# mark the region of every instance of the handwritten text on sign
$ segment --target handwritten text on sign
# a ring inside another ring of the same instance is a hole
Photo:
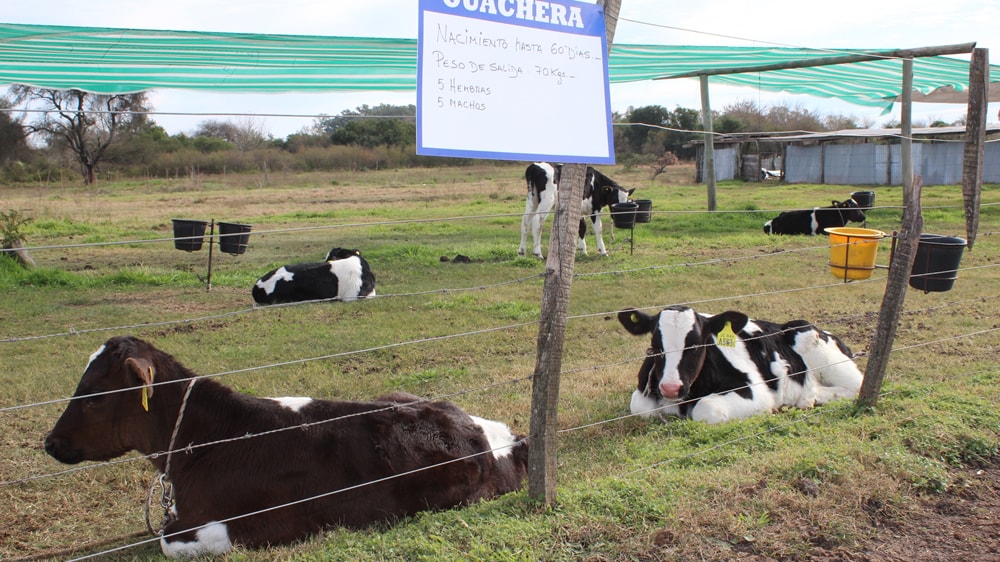
[[[546,2],[538,0],[421,0],[418,69],[418,154],[513,160],[549,160],[563,162],[614,164],[603,13],[597,5],[578,2]]]

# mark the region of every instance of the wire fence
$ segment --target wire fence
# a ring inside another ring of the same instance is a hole
[[[323,300],[280,305],[245,307],[213,314],[160,319],[144,323],[97,327],[89,329],[37,334],[13,334],[0,338],[0,344],[9,347],[31,342],[76,336],[87,333],[141,331],[156,327],[205,323],[249,315],[269,315],[286,308],[315,306]],[[300,358],[201,375],[214,379],[242,373],[347,357],[447,340],[458,340],[486,334],[524,329],[538,324],[533,321],[507,324],[474,330],[467,330],[364,348]],[[194,445],[144,456],[137,456],[90,464],[61,471],[24,475],[0,480],[0,490],[8,488],[153,458],[164,454],[188,452],[192,449],[251,439],[286,431],[303,430],[318,424],[336,423],[344,417],[313,422]],[[753,249],[745,255],[627,269],[615,269],[577,274],[576,278],[582,281],[603,276],[628,276],[673,269],[722,266],[751,261],[764,261],[763,269],[770,261],[830,249],[828,244],[763,253]],[[814,284],[728,295],[683,302],[645,303],[641,309],[657,309],[676,304],[691,306],[759,298],[803,291],[817,292],[845,285],[839,282]],[[545,274],[533,274],[491,281],[490,283],[412,292],[380,293],[377,299],[402,299],[429,294],[452,295],[473,292],[493,291],[506,286],[538,282]],[[666,458],[635,468],[621,468],[620,477],[626,477],[756,438],[759,434],[751,434],[702,448],[685,455]],[[458,389],[426,399],[432,401],[453,399],[459,396],[489,392],[530,382],[534,374],[526,372],[495,383]],[[922,347],[984,336],[994,337],[1000,329],[996,325],[986,328],[972,329],[960,334],[894,346],[891,353],[903,353]],[[987,309],[1000,295],[980,294],[973,298],[965,298],[908,311],[916,315],[927,316],[972,305],[984,305]],[[563,369],[564,376],[583,372],[612,370],[639,363],[647,357],[643,354],[629,354],[581,367]],[[175,238],[159,238],[147,240],[114,241],[100,243],[39,246],[28,249],[40,251],[55,249],[75,250],[97,246],[108,246],[170,242]],[[399,221],[393,220],[264,231],[269,234],[283,234],[314,230],[392,225],[425,221]],[[85,398],[89,396],[70,397],[58,397],[41,401],[0,406],[1,415]],[[622,422],[636,416],[628,413],[559,429],[561,435]],[[820,409],[799,415],[767,431],[807,422],[825,414],[826,410]],[[155,537],[87,555],[79,559],[106,555],[159,540]],[[875,321],[869,312],[856,315],[844,315],[831,320],[832,324],[842,326],[859,319]],[[492,214],[432,219],[436,221],[483,220],[516,215]],[[569,316],[568,321],[577,321],[616,314],[616,309]],[[955,273],[997,268],[1000,262],[960,268]],[[351,487],[300,500],[294,503],[305,502],[356,488]],[[241,515],[247,517],[290,506],[283,504]],[[881,282],[875,279],[853,281],[854,287]],[[358,486],[376,484],[384,480],[375,480]],[[657,211],[664,216],[676,211]],[[989,236],[993,232],[987,231],[979,236]],[[119,543],[129,538],[118,537]]]

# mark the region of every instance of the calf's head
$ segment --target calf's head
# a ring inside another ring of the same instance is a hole
[[[701,375],[709,349],[718,340],[720,332],[730,330],[736,335],[745,327],[750,318],[740,312],[730,311],[712,316],[699,314],[689,307],[671,305],[654,316],[632,308],[619,311],[618,319],[626,330],[635,335],[651,334],[651,344],[639,373],[639,390],[648,395],[658,395],[667,400],[678,401],[686,399],[692,387]]]
[[[326,256],[325,261],[331,261],[350,258],[356,256],[361,256],[361,251],[357,249],[348,249],[337,247],[330,250]]]
[[[108,460],[140,447],[141,427],[148,423],[154,391],[153,382],[157,375],[157,369],[147,352],[148,344],[130,337],[116,337],[109,340],[92,355],[71,401],[45,440],[45,451],[62,463],[74,464],[85,460],[98,461]]]
[[[846,222],[863,222],[866,220],[866,216],[864,212],[853,198],[841,202],[833,201],[833,205],[840,210]]]
[[[597,194],[596,200],[601,202],[604,205],[609,205],[627,202],[629,198],[636,188],[626,189],[610,178],[602,173],[592,168],[588,167],[586,176],[585,197],[589,194]]]

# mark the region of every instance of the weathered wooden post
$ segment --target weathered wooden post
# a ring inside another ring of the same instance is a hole
[[[550,504],[555,497],[557,457],[558,407],[559,388],[565,326],[575,261],[577,232],[586,166],[578,164],[563,165],[547,258],[539,330],[537,340],[536,365],[533,378],[529,458],[529,495]]]
[[[971,250],[974,244],[978,228],[983,169],[986,124],[987,120],[987,106],[989,79],[988,49],[973,49],[970,65],[967,118],[966,122],[967,132],[966,143],[964,148],[962,188],[967,230],[967,247]]]
[[[912,96],[913,66],[911,57],[903,60],[901,129],[902,137],[901,153],[904,206],[901,228],[896,237],[896,244],[891,263],[877,325],[870,347],[870,354],[857,403],[864,407],[874,407],[879,397],[897,327],[903,308],[907,286],[923,224],[920,201],[921,181],[919,177],[914,178],[912,164]]]
[[[537,341],[536,363],[533,380],[529,442],[528,492],[531,497],[550,505],[555,499],[556,482],[559,385],[563,345],[576,253],[576,245],[586,166],[581,164],[563,165],[550,238],[541,307],[540,323]],[[621,0],[608,0],[605,4],[605,18],[608,47],[610,51]]]
[[[704,132],[704,170],[703,174],[707,189],[708,200],[707,205],[710,212],[716,210],[716,174],[714,148],[714,134],[709,92],[709,78],[707,74],[700,74],[702,113]]]

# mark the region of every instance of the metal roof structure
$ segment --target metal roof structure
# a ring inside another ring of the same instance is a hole
[[[784,143],[788,142],[805,143],[845,140],[868,140],[902,138],[901,128],[860,128],[818,132],[787,132],[716,133],[713,138],[713,144],[720,145],[747,142],[763,141]],[[912,128],[910,136],[915,140],[934,140],[943,137],[959,137],[963,141],[969,130],[964,126],[947,126],[945,127],[926,127]],[[1000,134],[1000,124],[988,124],[984,132],[988,136]],[[703,145],[705,140],[699,138],[690,141],[690,145]]]
[[[159,89],[177,89],[250,93],[366,91],[401,91],[416,90],[417,40],[409,39],[278,35],[7,24],[0,23],[0,84],[21,84],[50,89],[78,89],[101,94],[118,94]],[[609,59],[609,74],[612,84],[665,78],[716,69],[735,68],[856,54],[872,54],[878,50],[823,50],[775,47],[725,47],[613,44]],[[889,58],[845,64],[712,76],[710,82],[837,99],[864,106],[890,107],[900,95],[902,59]],[[969,61],[945,56],[914,58],[914,101],[962,103],[969,79]],[[1000,66],[991,66],[992,85],[988,101],[1000,101]]]

